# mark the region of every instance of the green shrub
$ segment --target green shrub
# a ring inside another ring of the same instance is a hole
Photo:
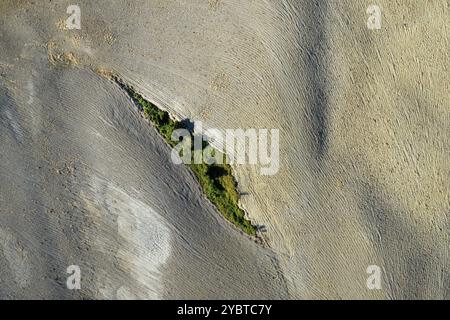
[[[244,211],[238,207],[239,199],[239,194],[237,190],[237,182],[232,174],[232,170],[230,164],[216,164],[210,165],[204,163],[200,164],[190,164],[189,166],[194,173],[201,186],[203,191],[206,196],[216,207],[223,216],[249,235],[256,236],[256,227],[252,225],[250,221],[246,219]],[[147,101],[130,87],[120,83],[128,93],[139,108],[150,121],[171,147],[175,146],[177,142],[172,141],[171,138],[173,131],[178,128],[183,128],[182,123],[171,119],[168,113],[160,109],[155,105]],[[203,142],[203,150],[210,144]]]

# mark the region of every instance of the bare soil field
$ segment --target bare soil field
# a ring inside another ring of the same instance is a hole
[[[377,0],[383,20],[379,31],[366,28],[368,2],[357,0],[328,1],[316,0],[195,0],[77,1],[81,11],[81,29],[66,28],[68,1],[0,1],[0,299],[23,298],[138,298],[161,299],[167,298],[384,299],[448,299],[449,163],[449,30],[447,1]],[[262,176],[258,164],[233,167],[242,195],[241,204],[254,224],[265,226],[263,246],[227,222],[203,194],[190,169],[170,162],[170,148],[143,118],[124,91],[107,77],[116,73],[149,100],[179,119],[202,121],[207,128],[275,128],[280,130],[280,169],[275,176]],[[78,264],[82,273],[82,290],[66,289],[66,267]],[[368,265],[381,267],[382,290],[369,290],[366,285]]]

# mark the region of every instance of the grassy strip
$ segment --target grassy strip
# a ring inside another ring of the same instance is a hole
[[[254,236],[256,235],[256,227],[252,225],[250,221],[246,219],[244,211],[238,207],[239,195],[237,188],[237,183],[232,174],[231,166],[228,164],[215,164],[211,165],[204,163],[200,164],[189,164],[189,166],[194,173],[208,199],[214,204],[224,217],[248,234]],[[140,109],[153,125],[165,139],[170,146],[174,147],[178,142],[170,140],[174,129],[182,128],[186,129],[183,124],[170,118],[169,114],[146,100],[139,94],[130,87],[118,82],[128,93]],[[209,145],[206,141],[203,145],[203,150]]]

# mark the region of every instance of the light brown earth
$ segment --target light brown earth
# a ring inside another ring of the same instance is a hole
[[[0,298],[314,298],[441,299],[449,297],[448,213],[449,209],[449,84],[448,1],[376,0],[383,13],[382,30],[370,30],[366,27],[368,2],[355,0],[331,1],[277,0],[200,0],[78,1],[82,12],[81,30],[67,30],[63,24],[70,1],[0,1]],[[247,194],[241,200],[254,223],[266,226],[267,247],[260,246],[228,224],[203,196],[189,169],[170,163],[170,151],[153,128],[149,127],[120,88],[100,75],[113,72],[138,89],[148,99],[177,117],[203,121],[207,128],[276,128],[280,130],[280,171],[275,176],[261,176],[258,166],[235,167],[240,189]],[[67,265],[78,264],[82,271],[82,291],[70,291],[65,287]],[[367,266],[376,264],[382,268],[382,290],[367,290]]]

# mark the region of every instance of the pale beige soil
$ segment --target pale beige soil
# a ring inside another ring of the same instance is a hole
[[[0,141],[2,148],[0,155],[0,297],[28,297],[251,298],[397,298],[448,298],[448,228],[449,108],[448,1],[376,0],[383,13],[382,30],[369,30],[366,26],[368,2],[355,0],[331,1],[156,0],[138,1],[78,1],[82,14],[81,30],[66,30],[63,23],[69,1],[1,1],[0,6]],[[170,164],[168,148],[142,119],[119,88],[101,76],[116,73],[143,93],[145,97],[178,117],[202,121],[208,128],[280,128],[280,171],[276,176],[261,177],[259,167],[241,166],[235,167],[240,189],[247,194],[241,200],[254,222],[268,227],[264,237],[271,248],[260,247],[226,223],[203,196],[188,169]],[[85,291],[75,293],[65,290],[65,265],[78,263],[88,269]],[[382,270],[382,290],[368,291],[366,267],[377,264]]]

